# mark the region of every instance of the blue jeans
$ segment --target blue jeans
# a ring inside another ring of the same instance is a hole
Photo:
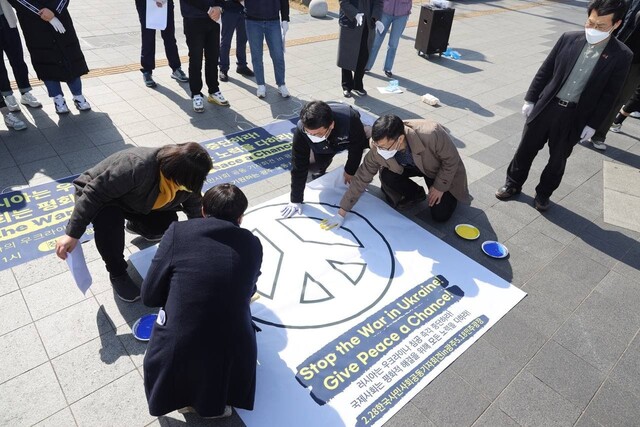
[[[242,11],[228,10],[222,14],[222,29],[220,45],[219,60],[219,68],[221,72],[228,72],[230,65],[230,58],[229,58],[232,39],[235,31],[236,35],[236,55],[238,68],[247,66],[246,57],[247,35],[245,27],[245,20]]]
[[[63,95],[61,84],[61,82],[57,81],[48,80],[44,80],[44,83],[47,89],[49,96],[53,98],[58,95]],[[80,76],[70,81],[66,82],[71,92],[75,96],[82,95],[82,85]]]
[[[369,70],[372,69],[375,62],[376,58],[385,36],[391,27],[387,51],[384,67],[384,71],[391,71],[394,63],[396,52],[400,38],[406,26],[409,15],[401,16],[396,16],[388,15],[383,13],[380,21],[384,24],[385,28],[382,34],[381,34],[376,31],[374,41],[370,53],[368,62],[365,69]]]
[[[283,43],[280,22],[279,20],[261,21],[246,19],[245,23],[248,41],[251,53],[252,61],[257,84],[260,85],[265,85],[263,60],[263,40],[267,40],[266,41],[273,64],[276,82],[277,86],[285,85],[285,65]]]

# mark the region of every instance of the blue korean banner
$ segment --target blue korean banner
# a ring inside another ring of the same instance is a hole
[[[52,182],[11,192],[0,194],[0,271],[29,261],[50,253],[55,249],[55,240],[64,234],[66,225],[74,207],[74,187],[72,183],[76,175]],[[260,128],[256,128],[213,139],[201,143],[207,150],[213,160],[213,167],[204,184],[203,191],[219,183],[231,182],[239,186],[245,186],[290,170],[292,132],[298,119],[292,118],[275,122]],[[85,241],[93,238],[93,231],[90,226],[81,240]]]

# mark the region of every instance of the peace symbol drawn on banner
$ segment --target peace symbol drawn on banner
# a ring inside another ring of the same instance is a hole
[[[305,203],[304,215],[281,219],[280,211],[285,204],[268,205],[248,212],[243,219],[242,227],[252,231],[261,241],[264,253],[261,271],[257,286],[261,297],[258,304],[253,305],[254,321],[273,326],[296,329],[319,328],[335,325],[355,318],[376,304],[385,295],[393,280],[396,262],[391,247],[385,238],[368,219],[356,212],[351,211],[343,228],[330,231],[321,230],[319,222],[333,213],[339,207],[326,203]],[[259,310],[261,304],[267,310]]]

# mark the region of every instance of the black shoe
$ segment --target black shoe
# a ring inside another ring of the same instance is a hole
[[[115,277],[110,275],[110,281],[115,292],[118,297],[122,300],[126,302],[134,302],[140,299],[140,290],[128,274],[126,271],[123,275],[115,276]]]
[[[536,195],[534,199],[534,205],[535,209],[541,212],[548,210],[550,206],[550,202],[549,198],[545,198],[536,194]]]
[[[416,204],[426,200],[426,194],[425,189],[421,187],[419,191],[412,197],[408,198],[404,197],[396,204],[396,209],[401,211],[406,210],[410,208]]]
[[[228,82],[228,76],[227,72],[220,71],[219,76],[219,81],[224,82]]]
[[[498,189],[495,194],[495,197],[499,199],[500,200],[506,200],[517,194],[521,193],[521,188],[519,188],[512,184],[505,184],[505,185]]]
[[[367,91],[363,89],[353,89],[352,92],[357,95],[363,97],[363,96],[367,96]]]
[[[255,73],[247,66],[237,67],[236,72],[239,74],[248,77],[254,77],[255,75]]]
[[[352,96],[352,95],[351,91],[347,89],[343,89],[343,96],[346,98],[351,98]]]
[[[141,228],[135,224],[137,223],[130,221],[126,221],[125,225],[125,229],[128,233],[139,235],[148,241],[153,242],[159,242],[162,238],[164,234],[152,234],[146,233],[140,229]]]
[[[384,72],[386,76],[386,77],[391,78],[393,77],[393,75],[391,71],[389,71],[385,70]]]
[[[145,71],[142,72],[143,76],[143,80],[146,86],[150,88],[155,88],[157,85],[155,81],[153,80],[151,72],[143,72]]]
[[[317,171],[319,172],[312,173],[311,178],[312,176],[312,180],[318,179],[319,178],[326,174],[326,171]]]

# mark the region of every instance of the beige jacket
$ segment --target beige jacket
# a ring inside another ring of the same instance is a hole
[[[410,147],[413,159],[417,168],[426,176],[435,180],[433,187],[443,192],[449,191],[459,202],[468,203],[473,199],[469,194],[465,167],[453,142],[444,127],[432,120],[405,120],[405,128],[406,140]],[[386,160],[379,155],[375,146],[371,143],[371,149],[365,156],[363,162],[358,169],[340,203],[340,207],[346,211],[350,211],[381,168],[387,168],[396,174],[402,174],[404,168],[393,158]],[[398,195],[390,194],[392,198],[399,199]]]
[[[17,26],[17,18],[14,10],[7,0],[0,0],[0,8],[1,8],[10,28],[16,28]]]

